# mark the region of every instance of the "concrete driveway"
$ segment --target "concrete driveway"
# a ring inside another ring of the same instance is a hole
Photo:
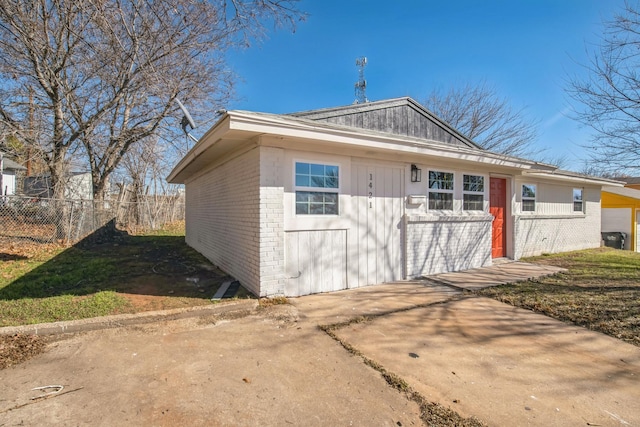
[[[474,415],[492,425],[578,426],[582,425],[601,426],[640,425],[640,349],[610,337],[566,324],[532,312],[512,307],[486,298],[468,297],[428,307],[405,311],[345,327],[336,332],[339,337],[407,382],[429,400],[449,406],[464,416]]]
[[[0,372],[0,425],[283,425],[422,425],[418,406],[386,383],[381,375],[319,329],[316,325],[346,322],[335,331],[336,336],[405,381],[426,399],[443,404],[466,416],[476,416],[491,425],[640,425],[640,349],[609,337],[464,292],[468,279],[443,276],[422,281],[398,283],[293,299],[291,305],[253,311],[251,315],[232,320],[233,313],[198,312],[198,317],[125,326],[59,336],[44,355]],[[553,273],[515,264],[477,272],[487,282],[512,281],[517,272],[531,276]],[[29,400],[40,393],[33,387],[62,384],[68,393],[43,400]],[[372,316],[362,323],[347,323],[357,316]],[[104,319],[105,327],[115,322]]]

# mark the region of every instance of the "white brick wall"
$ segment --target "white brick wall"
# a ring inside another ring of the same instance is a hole
[[[223,270],[239,280],[244,287],[258,295],[260,291],[260,209],[260,152],[257,148],[214,169],[186,184],[186,242],[209,259]]]
[[[284,179],[283,172],[284,150],[278,148],[260,147],[260,200],[259,205],[260,215],[260,240],[259,250],[261,283],[259,296],[285,295],[284,266]]]
[[[536,214],[523,214],[514,216],[514,232],[515,242],[514,259],[546,253],[554,253],[599,247],[601,242],[601,215],[600,192],[599,188],[585,188],[583,195],[585,206],[585,214],[573,213],[567,208],[566,213],[558,214],[540,214],[537,209]],[[559,205],[572,206],[572,202],[566,200],[572,187],[558,185],[556,191],[565,193],[564,204],[559,200],[554,201]],[[551,203],[542,199],[542,203],[550,204]]]
[[[421,215],[410,217],[407,221],[406,239],[407,245],[407,277],[413,277],[462,270],[490,265],[491,261],[491,216],[435,216]]]
[[[243,286],[256,295],[263,296],[284,294],[284,230],[282,170],[283,150],[277,148],[259,147],[208,172],[186,185],[186,242],[204,255],[223,270],[238,280]]]

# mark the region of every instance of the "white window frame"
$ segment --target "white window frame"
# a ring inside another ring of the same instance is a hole
[[[455,194],[454,194],[456,179],[456,173],[452,171],[443,170],[429,169],[427,175],[427,202],[428,210],[433,211],[443,211],[450,212],[455,209]],[[452,177],[452,189],[431,189],[431,173],[437,173],[450,174]],[[451,209],[443,209],[431,208],[431,193],[451,194]]]
[[[584,213],[584,206],[585,208],[584,199],[584,189],[582,188],[573,188],[572,195],[572,210],[574,213],[577,212]],[[580,191],[580,198],[578,201],[576,198],[576,191]],[[576,203],[580,202],[580,209],[576,209]]]
[[[462,173],[462,210],[465,212],[481,212],[485,210],[485,205],[484,205],[486,190],[486,177],[483,175],[468,173]],[[482,196],[481,209],[465,209],[465,195],[469,195]],[[465,177],[476,177],[482,179],[482,191],[470,190],[465,190]]]
[[[523,183],[521,186],[521,212],[535,212],[537,207],[537,184],[529,184]],[[527,196],[524,195],[524,191],[525,187],[533,187],[534,196],[533,197]],[[525,201],[533,201],[533,209],[529,210],[525,210],[524,207]]]
[[[293,203],[294,215],[298,217],[335,217],[340,215],[341,171],[342,167],[338,163],[313,160],[294,159],[293,164],[293,190],[294,196]],[[338,182],[337,187],[318,187],[297,185],[297,164],[304,164],[336,167],[338,170]],[[304,192],[332,194],[335,195],[336,213],[298,213],[298,203],[297,198],[298,192]]]

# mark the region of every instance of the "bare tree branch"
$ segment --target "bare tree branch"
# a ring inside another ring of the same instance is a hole
[[[110,177],[130,150],[152,136],[162,143],[172,138],[157,138],[164,121],[178,114],[174,99],[179,98],[193,106],[193,115],[203,117],[223,106],[232,94],[233,76],[226,66],[224,55],[231,48],[247,46],[249,40],[264,36],[267,25],[294,27],[295,23],[305,16],[296,10],[297,0],[0,0],[0,70],[3,83],[0,89],[0,125],[27,144],[40,147],[54,184],[61,181],[65,167],[72,157],[82,156],[92,173],[95,198],[103,198]]]
[[[590,153],[592,161],[599,171],[609,171],[618,174],[638,174],[640,169],[640,11],[637,5],[627,4],[609,21],[604,23],[604,29],[600,42],[593,52],[586,51],[590,57],[589,63],[582,65],[587,73],[587,77],[569,76],[566,91],[575,102],[573,106],[573,118],[596,132],[586,147]]]
[[[534,144],[537,137],[537,122],[526,117],[524,109],[515,110],[511,107],[506,98],[499,97],[495,89],[483,81],[476,85],[468,83],[458,88],[452,88],[445,92],[438,90],[432,91],[426,101],[425,106],[462,133],[487,150],[508,155],[530,157],[539,155],[541,150],[536,148]]]

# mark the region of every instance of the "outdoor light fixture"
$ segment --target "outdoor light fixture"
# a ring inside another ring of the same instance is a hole
[[[411,167],[411,182],[420,182],[421,180],[421,169],[419,168],[414,164],[412,164]]]

